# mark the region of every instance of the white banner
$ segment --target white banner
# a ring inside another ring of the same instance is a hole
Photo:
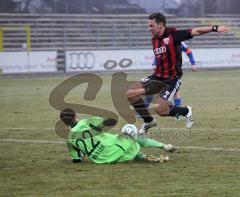
[[[28,52],[30,53],[24,52],[0,52],[0,69],[1,69],[3,73],[27,73],[48,72],[56,72],[57,70],[57,52],[55,51],[38,51],[34,52]]]
[[[116,50],[94,51],[70,51],[66,52],[66,71],[69,72],[92,71],[121,70],[121,71],[128,70],[148,70],[152,69],[152,64],[154,57],[153,52],[150,48],[145,50]],[[230,67],[240,67],[240,50],[236,48],[228,48],[226,49],[192,49],[196,62],[196,67],[199,68]],[[189,60],[187,56],[183,53],[183,68],[186,68],[190,66]]]
[[[199,68],[219,68],[236,67],[240,67],[240,49],[238,48],[227,48],[215,49],[211,48],[209,49],[192,49],[193,54],[196,61],[196,67]],[[191,65],[189,62],[188,57],[185,55],[183,55],[183,68]]]
[[[149,69],[153,68],[151,67],[154,57],[152,50],[116,50],[94,51],[70,51],[66,52],[66,72],[83,71],[95,71],[118,70],[136,70]]]

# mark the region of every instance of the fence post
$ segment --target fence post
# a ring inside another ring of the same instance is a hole
[[[3,29],[4,28],[0,27],[0,52],[4,51],[3,50]]]
[[[66,67],[67,66],[66,61],[66,38],[67,40],[66,31],[66,27],[64,24],[63,29],[63,46],[64,60],[64,73],[66,73],[67,72]]]
[[[128,43],[130,49],[131,47],[132,49],[132,39],[133,35],[132,31],[132,27],[130,24],[128,29],[129,31],[129,37],[128,41],[129,45]]]
[[[115,40],[116,34],[115,36],[116,32],[116,25],[117,24],[113,23],[112,28],[112,46],[115,47],[116,47],[116,38]]]
[[[30,27],[28,26],[26,26],[25,29],[27,36],[27,51],[30,52],[31,50],[31,36]]]
[[[97,25],[96,33],[97,47],[98,50],[99,48],[99,42],[100,44],[99,37],[99,29],[100,29]]]

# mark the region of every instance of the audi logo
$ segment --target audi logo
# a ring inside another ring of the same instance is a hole
[[[90,69],[94,67],[95,65],[95,57],[93,53],[91,52],[71,52],[73,53],[69,53],[69,55],[71,59],[70,67],[68,68],[76,70],[79,69]]]
[[[132,64],[132,60],[127,58],[123,58],[123,59],[119,61],[119,64],[117,61],[113,60],[107,60],[104,64],[104,68],[108,70],[112,69],[116,67],[118,65],[122,68],[126,68],[131,66]]]
[[[156,55],[166,52],[166,47],[161,47],[159,48],[155,48],[154,51],[155,56]]]

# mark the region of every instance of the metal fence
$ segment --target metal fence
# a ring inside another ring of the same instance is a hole
[[[58,63],[60,67],[64,65],[64,52],[67,50],[92,50],[96,49],[100,50],[109,49],[146,49],[151,48],[150,35],[147,29],[147,23],[148,15],[82,15],[48,14],[44,15],[36,14],[0,14],[0,41],[1,49],[5,51],[20,51],[30,47],[34,51],[41,51],[45,50],[49,51],[54,50],[58,51]],[[191,47],[202,48],[207,48],[211,47],[216,48],[223,48],[229,47],[234,48],[240,47],[240,18],[177,18],[169,16],[167,19],[167,25],[182,29],[190,28],[215,24],[222,25],[222,24],[230,26],[233,30],[232,33],[224,35],[213,33],[208,34],[204,36],[194,38],[190,43]],[[30,28],[30,32],[26,31]]]

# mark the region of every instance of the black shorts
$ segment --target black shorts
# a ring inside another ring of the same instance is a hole
[[[175,95],[178,91],[180,87],[181,83],[181,80],[179,79],[166,79],[160,78],[154,75],[150,75],[150,76],[142,78],[139,82],[146,91],[146,95],[148,95],[159,94],[161,98],[165,99],[170,105],[173,101]]]

